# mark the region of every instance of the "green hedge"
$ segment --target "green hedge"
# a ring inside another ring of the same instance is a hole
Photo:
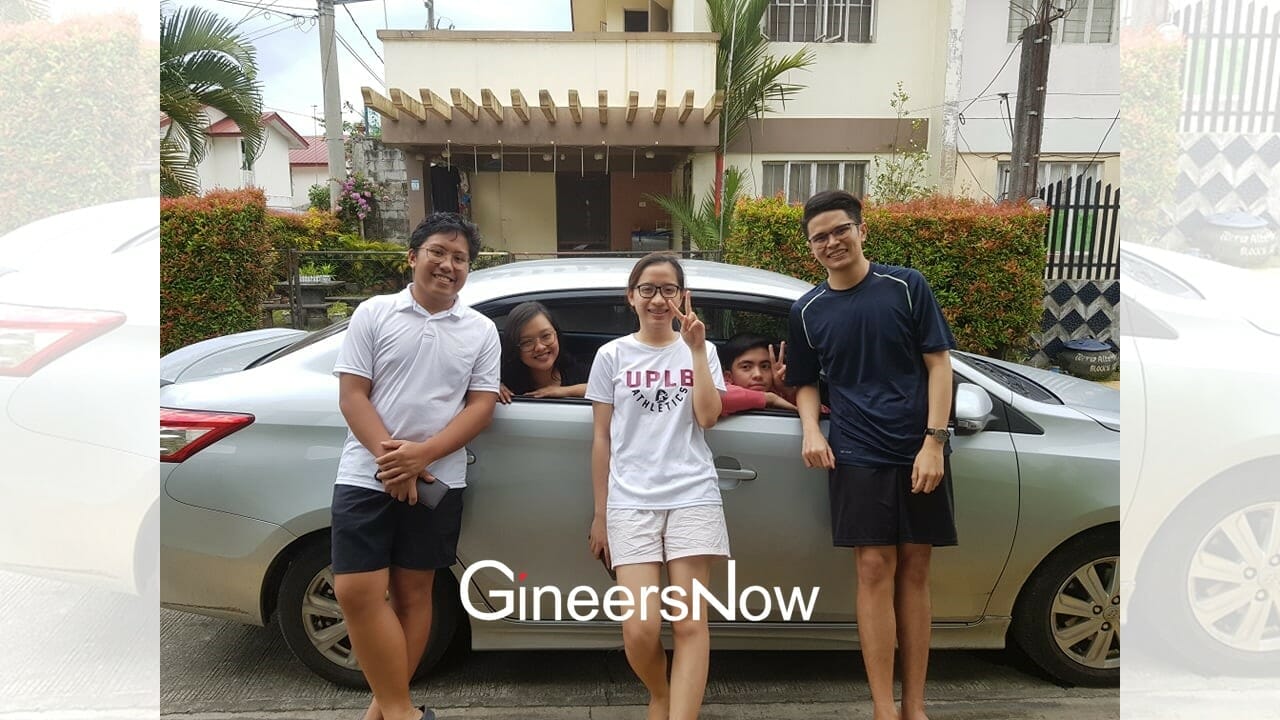
[[[260,324],[260,305],[270,296],[277,259],[269,236],[264,194],[259,188],[233,191],[213,191],[202,197],[191,196],[161,200],[161,350],[165,353],[203,339],[258,328]]]
[[[867,208],[864,214],[869,233],[863,250],[872,261],[916,268],[929,280],[961,349],[988,355],[1004,356],[1030,349],[1033,334],[1039,330],[1043,301],[1044,237],[1046,214],[1023,205],[1001,205],[956,198],[934,197],[907,203]],[[824,269],[811,255],[801,227],[802,207],[787,205],[781,198],[741,199],[736,209],[734,226],[725,246],[725,261],[771,270],[816,283],[826,278]]]
[[[0,170],[0,233],[34,220],[61,212],[136,196],[146,177],[139,165],[155,161],[158,127],[156,79],[158,51],[143,47],[137,18],[108,15],[56,23],[34,22],[0,26]]]

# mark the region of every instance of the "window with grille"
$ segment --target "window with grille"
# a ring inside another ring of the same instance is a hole
[[[765,15],[764,30],[770,40],[781,42],[871,42],[873,35],[873,0],[772,0]]]
[[[1038,190],[1054,183],[1071,179],[1074,187],[1088,179],[1099,183],[1104,157],[1092,162],[1087,161],[1069,162],[1038,162],[1036,189]],[[1008,195],[1011,176],[1011,162],[1003,161],[998,164],[999,182],[999,197],[1004,199]]]
[[[1116,0],[1066,0],[1067,15],[1054,26],[1054,42],[1091,44],[1113,42],[1116,11]],[[1036,6],[1036,0],[1010,0],[1008,34],[1008,43],[1016,42],[1030,22],[1029,18]]]
[[[794,161],[790,162],[763,162],[762,185],[761,196],[770,197],[782,194],[788,203],[804,202],[815,193],[829,190],[842,189],[860,198],[865,192],[867,162]]]

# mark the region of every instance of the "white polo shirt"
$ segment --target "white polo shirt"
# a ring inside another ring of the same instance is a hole
[[[463,410],[468,391],[498,392],[501,354],[498,332],[491,320],[457,300],[451,309],[431,314],[415,301],[408,287],[400,293],[373,297],[360,304],[352,316],[333,370],[334,374],[350,373],[372,380],[371,403],[393,438],[421,442],[439,433]],[[376,477],[377,465],[374,457],[349,430],[338,467],[336,482],[376,490],[385,490]],[[466,486],[466,452],[462,448],[428,466],[429,472],[452,488]]]

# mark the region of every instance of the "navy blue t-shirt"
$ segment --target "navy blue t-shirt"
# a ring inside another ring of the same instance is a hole
[[[818,383],[820,370],[825,371],[831,407],[829,441],[837,464],[865,467],[912,465],[922,445],[928,420],[928,376],[921,354],[956,348],[954,337],[924,276],[914,269],[872,263],[866,277],[856,287],[835,291],[824,281],[797,301],[790,311],[786,382],[794,387]]]

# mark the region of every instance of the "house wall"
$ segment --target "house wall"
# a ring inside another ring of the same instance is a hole
[[[292,202],[294,209],[305,210],[310,204],[308,193],[311,186],[319,184],[323,185],[327,183],[328,175],[327,166],[316,166],[295,165],[291,167],[292,183]]]
[[[470,175],[473,220],[479,227],[486,246],[511,252],[552,253],[557,251],[556,200],[555,176],[551,173],[478,172]]]
[[[289,143],[285,136],[268,125],[267,138],[261,153],[254,163],[253,168],[255,184],[264,190],[268,207],[284,209],[292,209],[294,196],[289,161]],[[240,138],[229,138],[236,141]],[[238,154],[238,143],[235,150]]]
[[[211,138],[206,154],[200,165],[201,188],[204,193],[215,188],[233,189],[242,187],[241,166],[242,159],[240,152],[239,137],[220,136]]]
[[[505,107],[510,105],[510,88],[520,88],[531,107],[538,106],[538,90],[547,88],[558,107],[567,107],[569,88],[578,90],[584,107],[597,106],[597,90],[607,89],[611,107],[624,106],[628,91],[638,91],[643,103],[652,103],[658,89],[667,89],[670,102],[678,102],[685,89],[694,89],[697,107],[704,105],[714,93],[716,47],[713,36],[664,33],[477,32],[383,30],[377,34],[384,41],[386,84],[412,92],[427,87],[445,99],[450,88],[458,87],[480,104],[482,87],[492,88]]]

